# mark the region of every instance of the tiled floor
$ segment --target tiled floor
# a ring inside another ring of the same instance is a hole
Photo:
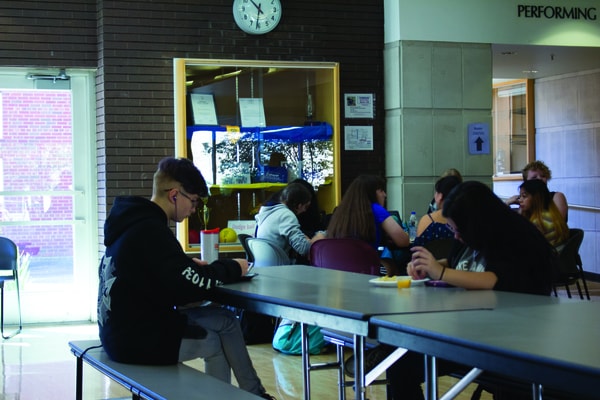
[[[71,355],[67,344],[69,340],[97,339],[97,328],[95,324],[66,324],[49,326],[25,326],[22,333],[11,339],[1,341],[1,370],[2,386],[0,392],[0,400],[73,399],[75,391],[75,358]],[[302,398],[301,362],[299,357],[282,355],[273,351],[269,345],[255,345],[248,348],[266,389],[280,400]],[[88,366],[85,366],[84,399],[103,399],[130,398],[129,393]],[[313,398],[319,400],[337,399],[337,394],[335,387],[336,377],[334,371],[318,371],[311,374],[312,392]],[[370,386],[367,395],[370,400],[381,400],[386,398],[383,386]],[[589,289],[595,301],[600,301],[600,284],[592,283]],[[314,361],[333,359],[334,354],[313,357]],[[450,382],[450,378],[443,378],[439,384],[442,388]],[[461,394],[458,399],[470,399],[470,392]],[[202,369],[202,361],[195,361],[192,366]],[[352,389],[348,388],[347,395],[352,398]],[[486,394],[483,400],[492,398]],[[564,292],[559,293],[564,296]]]

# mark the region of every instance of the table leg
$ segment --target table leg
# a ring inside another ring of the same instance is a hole
[[[304,400],[310,400],[311,391],[310,388],[310,371],[309,348],[308,327],[304,322],[300,323],[301,331],[301,339],[302,337],[301,346],[302,359],[303,381],[303,396]]]
[[[532,396],[533,400],[542,400],[543,398],[543,386],[540,384],[532,383]]]
[[[83,398],[83,361],[81,357],[77,357],[76,364],[76,400],[82,400]]]
[[[344,356],[344,345],[336,345],[336,358],[339,363],[338,368],[338,386],[339,384],[338,392],[339,392],[338,396],[338,400],[346,400],[346,396],[345,392],[346,388],[346,382],[344,366],[345,359]]]
[[[437,400],[438,396],[437,381],[437,371],[436,358],[432,356],[428,355],[424,355],[425,361],[425,399],[430,400]]]
[[[366,400],[365,376],[364,353],[365,343],[365,339],[363,336],[354,334],[354,355],[355,387],[355,396],[356,400]]]

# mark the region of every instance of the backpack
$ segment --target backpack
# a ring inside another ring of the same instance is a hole
[[[301,324],[287,319],[281,319],[272,341],[272,348],[284,354],[295,355],[301,355],[302,338],[301,337]],[[325,344],[325,342],[320,327],[312,325],[308,325],[307,331],[309,343],[309,354],[320,354]]]
[[[227,306],[236,316],[239,320],[245,342],[247,345],[268,343],[272,341],[276,326],[277,326],[277,318],[267,315],[245,310],[241,308]]]

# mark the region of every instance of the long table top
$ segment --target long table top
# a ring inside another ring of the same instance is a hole
[[[600,347],[597,342],[600,335],[600,303],[575,301],[566,302],[540,296],[532,296],[527,303],[512,304],[520,295],[497,292],[499,301],[495,310],[480,310],[427,314],[374,316],[370,321],[376,332],[376,336],[379,341],[498,373],[580,395],[597,395],[597,387],[600,382]]]
[[[259,274],[253,280],[219,286],[209,294],[211,300],[271,315],[283,317],[327,328],[340,330],[353,334],[368,336],[368,319],[373,315],[424,313],[479,309],[493,309],[496,305],[497,297],[493,291],[468,291],[456,288],[446,288],[442,290],[435,288],[422,286],[400,289],[393,287],[379,287],[368,282],[373,276],[302,265],[255,268],[254,272]]]
[[[362,336],[374,337],[379,341],[524,380],[583,395],[595,395],[595,387],[600,381],[600,348],[595,342],[600,333],[600,304],[532,295],[485,290],[472,290],[419,286],[403,289],[376,286],[368,282],[372,276],[300,265],[255,268],[258,275],[253,280],[220,286],[211,292],[211,300],[231,305]]]

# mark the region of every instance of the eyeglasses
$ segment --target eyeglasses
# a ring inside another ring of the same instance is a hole
[[[181,190],[179,190],[180,193],[191,202],[192,205],[195,209],[197,207],[200,201],[200,199],[192,199],[191,197]]]
[[[199,204],[200,200],[200,198],[196,199],[193,199],[187,194],[180,189],[178,189],[178,192],[182,194],[182,196],[183,196],[189,200],[194,208],[197,208]],[[172,188],[168,189],[163,190],[166,192],[173,190],[175,188]]]

